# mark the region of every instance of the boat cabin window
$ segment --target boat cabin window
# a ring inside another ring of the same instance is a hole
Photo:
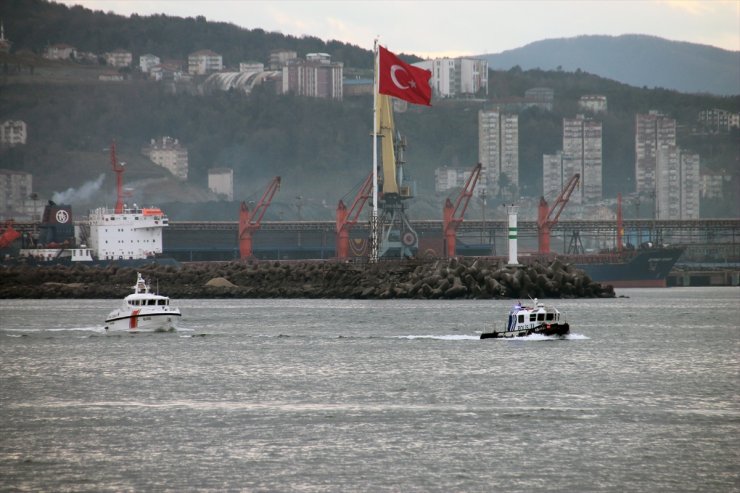
[[[165,300],[157,300],[157,304],[160,305],[166,305]]]
[[[152,299],[148,300],[148,305],[154,305],[156,304],[156,300],[150,300]]]
[[[537,321],[544,321],[545,319],[545,313],[543,312],[539,312],[537,315]]]
[[[530,313],[529,317],[529,321],[531,322],[536,321],[537,315],[536,313]]]
[[[546,316],[546,320],[548,321],[552,321],[554,318],[554,313],[547,313]]]
[[[518,315],[518,323],[524,323],[524,316],[525,315],[522,314]]]

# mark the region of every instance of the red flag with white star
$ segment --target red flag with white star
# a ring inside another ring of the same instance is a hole
[[[431,106],[431,87],[429,81],[432,75],[430,71],[405,63],[394,54],[383,47],[378,45],[379,51],[379,93],[396,97],[415,104]]]

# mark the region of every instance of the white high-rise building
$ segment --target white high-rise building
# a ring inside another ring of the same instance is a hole
[[[233,169],[229,168],[213,168],[208,170],[208,186],[211,191],[221,196],[228,201],[232,201],[234,192],[233,175]]]
[[[667,145],[658,148],[656,163],[655,214],[656,219],[672,220],[687,219],[699,219],[699,204],[701,188],[701,180],[699,175],[700,159],[699,155],[687,152],[674,145]]]
[[[577,114],[576,118],[563,118],[563,129],[562,172],[564,181],[569,180],[574,174],[579,173],[581,177],[579,187],[571,196],[570,200],[576,203],[591,203],[601,200],[603,187],[602,182],[602,126],[601,122]]]
[[[490,197],[500,197],[505,200],[516,200],[519,195],[519,174],[518,115],[502,113],[498,110],[480,110],[478,114],[479,132],[479,161],[482,165],[480,184],[475,188],[480,195],[485,189]]]
[[[635,128],[635,182],[637,195],[652,196],[656,193],[656,169],[658,150],[664,146],[676,146],[676,120],[663,115],[656,111],[652,110],[647,114],[637,114]]]
[[[488,64],[487,60],[468,58],[441,58],[416,63],[412,65],[431,71],[432,75],[430,84],[435,94],[439,97],[451,97],[465,95],[475,95],[482,91],[488,94]]]

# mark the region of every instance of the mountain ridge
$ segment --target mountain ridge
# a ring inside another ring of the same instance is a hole
[[[492,70],[507,70],[517,65],[524,70],[533,69],[575,71],[580,70],[638,87],[671,89],[687,93],[707,93],[725,96],[740,94],[740,51],[731,51],[711,46],[682,41],[673,41],[655,36],[640,34],[627,34],[618,36],[598,35],[584,35],[566,38],[555,38],[536,41],[518,48],[495,54],[477,55],[487,60]]]

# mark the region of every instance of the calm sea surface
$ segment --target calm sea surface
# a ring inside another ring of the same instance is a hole
[[[491,323],[504,323],[511,301],[198,300],[176,300],[183,312],[182,330],[171,334],[106,335],[102,329],[104,316],[119,303],[115,300],[0,300],[0,491],[183,491],[490,492],[623,492],[740,491],[740,289],[734,288],[617,289],[618,299],[554,301],[567,316],[573,333],[565,341],[534,337],[514,341],[478,340],[479,333]]]

